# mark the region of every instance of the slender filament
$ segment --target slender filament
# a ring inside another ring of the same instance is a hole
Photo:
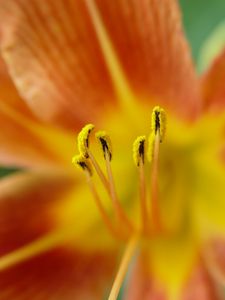
[[[105,158],[106,163],[106,167],[107,171],[109,184],[110,188],[110,193],[113,205],[118,218],[118,220],[122,222],[122,224],[126,224],[127,228],[132,232],[133,231],[133,227],[131,223],[124,212],[124,211],[121,205],[120,204],[116,191],[115,186],[113,175],[111,167],[110,159],[108,154],[106,154],[106,160]]]
[[[155,137],[155,139],[153,152],[152,167],[151,186],[151,212],[152,216],[153,230],[157,232],[162,230],[161,225],[160,215],[159,202],[158,183],[158,170],[159,154],[160,136],[158,130]]]
[[[142,160],[140,160],[140,164],[138,169],[139,175],[140,194],[140,198],[141,210],[142,222],[143,230],[146,234],[148,227],[148,211],[146,195],[146,185],[145,178],[144,165]]]
[[[94,185],[91,177],[89,173],[87,171],[86,173],[86,177],[88,185],[95,201],[97,208],[98,208],[104,222],[106,226],[113,236],[118,237],[116,238],[120,237],[119,233],[116,231],[111,222],[103,206],[99,196],[96,189]]]

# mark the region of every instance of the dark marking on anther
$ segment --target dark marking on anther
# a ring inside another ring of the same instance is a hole
[[[140,157],[141,158],[143,163],[144,163],[144,158],[145,144],[145,140],[142,140],[141,142],[140,140],[139,149],[138,148]]]
[[[160,112],[159,111],[155,111],[155,134],[157,134],[157,131],[160,130]]]
[[[82,161],[81,161],[77,163],[79,164],[79,165],[85,172],[85,170],[89,172],[90,175],[92,173],[90,169],[86,163]]]
[[[99,139],[102,146],[103,151],[105,160],[106,158],[106,153],[108,153],[110,162],[112,158],[112,154],[109,149],[108,145],[106,141],[103,137],[100,137]]]
[[[86,147],[89,148],[89,137],[92,130],[93,129],[89,129],[88,131],[88,135],[86,141],[85,139],[86,145]],[[87,159],[89,157],[87,153]]]

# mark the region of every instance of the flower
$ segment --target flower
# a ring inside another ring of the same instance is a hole
[[[218,287],[224,283],[224,149],[225,51],[215,62],[203,78],[198,79],[194,70],[188,46],[183,33],[178,5],[175,0],[158,0],[116,1],[11,0],[1,2],[0,14],[1,20],[0,42],[2,55],[1,68],[1,93],[0,110],[1,134],[0,161],[2,165],[18,167],[23,170],[0,181],[0,229],[0,299],[52,299],[56,300],[87,299],[100,299],[111,294],[110,299],[115,299],[127,273],[126,299],[218,299]],[[91,121],[99,131],[97,135],[100,145],[93,143]],[[75,150],[75,135],[87,122],[79,137],[79,149]],[[71,158],[76,150],[74,163],[82,168],[76,171],[71,164]],[[148,143],[148,148],[151,170],[145,156]],[[119,271],[110,294],[110,289],[118,267]],[[136,166],[132,161],[132,145],[134,140],[134,155]],[[101,172],[106,164],[108,178]],[[124,247],[125,253],[120,266],[120,260]],[[138,194],[138,179],[140,186],[140,200]],[[107,192],[110,196],[113,206],[109,203]],[[97,172],[104,185],[98,181]],[[115,225],[119,220],[120,230]],[[83,177],[82,169],[87,178]]]

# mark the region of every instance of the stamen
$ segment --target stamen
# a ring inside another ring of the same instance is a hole
[[[83,157],[81,154],[77,154],[79,155],[75,155],[72,159],[72,163],[80,169],[81,169],[88,172],[91,177],[93,173],[92,167],[88,159]]]
[[[109,230],[112,234],[117,236],[118,238],[118,234],[115,230],[106,212],[98,194],[95,188],[94,184],[92,180],[92,174],[93,174],[90,162],[80,154],[79,155],[75,155],[72,160],[73,164],[85,172],[87,183],[92,194],[98,209],[102,217],[105,224]]]
[[[158,106],[153,109],[152,116],[152,132],[149,138],[149,145],[148,158],[151,163],[152,161],[152,165],[151,188],[151,196],[152,216],[152,220],[155,231],[161,231],[162,227],[160,215],[159,203],[158,194],[158,174],[159,152],[159,145],[163,140],[165,136],[166,128],[166,116],[164,110]]]
[[[94,128],[94,125],[92,124],[88,124],[84,126],[78,135],[78,148],[80,153],[83,157],[87,158],[89,157],[88,152],[89,144],[89,140],[90,134]]]
[[[133,145],[133,158],[135,163],[138,168],[139,178],[140,194],[141,210],[143,226],[143,231],[145,232],[147,231],[148,221],[148,211],[146,195],[146,191],[145,174],[144,169],[145,151],[145,147],[146,137],[144,136],[139,136],[135,141]]]
[[[111,141],[109,135],[104,131],[99,131],[99,132],[95,134],[100,143],[102,147],[103,153],[105,159],[109,185],[110,191],[110,196],[112,200],[112,203],[114,207],[118,220],[119,220],[126,225],[129,230],[129,231],[133,231],[133,227],[129,220],[124,212],[117,195],[114,180],[112,171],[111,166],[112,152]]]
[[[138,236],[133,236],[130,240],[128,244],[124,254],[120,265],[114,282],[108,300],[116,300],[118,296],[120,290],[126,275],[130,262],[133,256],[137,246],[138,242]]]

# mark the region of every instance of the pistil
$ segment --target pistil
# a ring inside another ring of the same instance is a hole
[[[118,296],[120,290],[126,276],[128,269],[130,263],[137,247],[139,239],[139,237],[135,235],[134,237],[133,235],[128,243],[123,256],[117,273],[111,290],[108,300],[116,300]]]

